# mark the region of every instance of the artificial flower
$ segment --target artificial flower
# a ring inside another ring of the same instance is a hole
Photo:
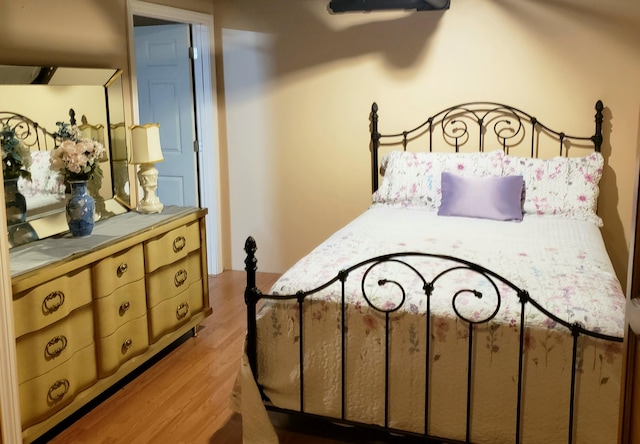
[[[15,132],[7,123],[0,132],[0,141],[2,149],[2,162],[4,179],[15,179],[21,177],[30,179],[31,175],[28,170],[31,165],[31,154],[30,149],[26,146],[16,137]]]
[[[51,170],[61,172],[67,180],[89,180],[97,175],[101,175],[101,171],[99,165],[99,159],[105,154],[105,149],[102,144],[94,140],[85,138],[86,139],[73,140],[69,139],[62,142],[60,146],[53,150],[50,157]]]

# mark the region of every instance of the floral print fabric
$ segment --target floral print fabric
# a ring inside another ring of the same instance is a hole
[[[28,197],[36,196],[44,194],[50,194],[64,197],[65,189],[64,178],[56,172],[50,170],[50,151],[34,151],[31,153],[32,163],[30,167],[31,176],[31,180],[20,178],[18,184],[21,193]]]
[[[389,153],[382,159],[381,166],[384,171],[384,176],[380,188],[373,194],[373,203],[379,203],[392,204],[404,207],[424,207],[434,211],[439,208],[442,194],[441,187],[441,172],[450,172],[462,175],[501,175],[502,167],[503,152],[498,150],[487,153],[433,153],[394,151]]]
[[[347,346],[345,362],[347,370],[346,418],[380,425],[384,418],[385,316],[380,310],[394,310],[391,319],[391,360],[390,425],[420,433],[424,426],[425,362],[429,362],[430,397],[429,433],[464,440],[468,338],[474,337],[473,435],[472,442],[509,443],[514,442],[515,400],[517,384],[520,305],[517,295],[506,285],[496,282],[502,298],[495,319],[472,327],[454,314],[453,297],[460,288],[473,288],[483,293],[481,299],[468,292],[456,299],[455,309],[474,321],[490,317],[498,302],[492,282],[468,270],[455,270],[438,279],[430,300],[430,333],[426,326],[427,299],[423,289],[424,283],[414,270],[419,270],[428,282],[453,265],[446,260],[418,256],[405,258],[410,267],[396,262],[376,266],[362,285],[366,267],[353,270],[345,283]],[[377,204],[315,249],[282,276],[272,289],[275,294],[292,294],[317,287],[335,276],[339,271],[377,255],[395,252],[421,252],[458,257],[478,264],[496,272],[527,292],[541,305],[569,323],[576,322],[592,330],[619,337],[623,336],[625,299],[603,245],[599,230],[590,222],[525,215],[521,224],[453,217],[443,219],[432,212]],[[282,407],[299,409],[299,343],[304,342],[305,411],[337,417],[341,415],[341,282],[337,282],[305,301],[301,313],[296,303],[268,302],[263,306],[258,319],[259,380],[272,402]],[[525,366],[523,442],[566,442],[568,388],[573,342],[571,332],[529,305],[525,312]],[[616,435],[623,351],[621,344],[581,338],[578,350],[578,442],[610,442]],[[380,286],[378,278],[389,278],[389,283]],[[431,337],[428,357],[426,334]],[[300,335],[301,315],[304,327]]]
[[[602,220],[596,213],[599,190],[598,184],[601,177],[604,163],[601,153],[595,152],[586,157],[576,158],[557,157],[552,159],[537,159],[504,155],[502,151],[467,153],[435,153],[392,151],[382,159],[381,166],[384,173],[382,183],[373,196],[373,202],[401,207],[415,207],[436,211],[440,205],[442,193],[440,180],[442,172],[448,172],[466,176],[483,176],[488,175],[499,176],[516,175],[523,176],[525,187],[523,199],[523,213],[588,221],[598,226],[602,226]]]
[[[602,155],[595,152],[588,156],[580,158],[572,158],[558,157],[546,160],[529,158],[520,158],[512,156],[505,156],[503,160],[503,174],[514,175],[522,175],[525,183],[525,196],[523,207],[525,213],[569,218],[588,221],[602,227],[602,219],[596,214],[599,191],[598,184],[601,177],[604,163]]]

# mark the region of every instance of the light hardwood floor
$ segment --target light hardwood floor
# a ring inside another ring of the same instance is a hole
[[[239,364],[246,330],[246,316],[244,300],[245,272],[226,271],[209,279],[210,297],[213,314],[203,322],[196,337],[188,338],[156,363],[95,407],[62,428],[57,435],[44,437],[41,441],[53,444],[208,444],[242,444],[241,418],[230,409],[229,401]],[[362,431],[270,413],[281,444],[352,444],[391,443],[412,444],[417,441],[390,436],[382,440]],[[275,274],[257,273],[257,286],[264,291],[268,290],[279,276]]]
[[[49,442],[54,444],[81,443],[212,443],[212,437],[233,415],[228,402],[239,363],[246,326],[245,312],[243,296],[245,281],[245,272],[227,271],[209,279],[210,297],[213,315],[206,319],[200,327],[198,336],[185,341],[155,364],[96,407],[77,420]],[[277,278],[276,274],[258,273],[257,286],[266,291]]]

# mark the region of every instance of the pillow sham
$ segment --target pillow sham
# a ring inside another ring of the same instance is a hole
[[[441,187],[441,172],[454,172],[463,176],[471,175],[478,176],[493,175],[498,176],[502,175],[502,162],[504,154],[502,149],[490,152],[458,153],[419,152],[394,151],[389,153],[382,159],[381,165],[384,170],[383,180],[379,188],[373,195],[373,202],[395,206],[410,207],[418,207],[434,211],[440,206],[442,192]]]
[[[442,196],[442,201],[437,215],[470,217],[502,221],[521,221],[523,216],[522,207],[523,176],[461,176],[443,171],[441,176]]]
[[[604,225],[601,219],[596,213],[599,190],[598,184],[602,175],[604,161],[601,153],[595,152],[585,157],[577,158],[558,157],[551,159],[543,159],[523,158],[505,155],[503,161],[504,165],[503,170],[505,175],[523,175],[525,185],[523,209],[525,214],[534,214],[544,216],[553,216],[588,221],[593,223],[600,227]]]
[[[29,197],[44,194],[52,194],[64,196],[66,187],[64,183],[64,177],[56,171],[50,170],[50,151],[31,151],[32,163],[29,169],[31,175],[31,179],[20,178],[18,181],[18,186],[22,194]]]

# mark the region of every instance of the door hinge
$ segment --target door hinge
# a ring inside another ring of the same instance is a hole
[[[198,58],[198,48],[196,47],[190,47],[189,50],[189,55],[190,59],[195,60],[199,59]]]
[[[194,152],[198,153],[201,152],[202,152],[202,147],[199,141],[200,140],[195,140],[194,143]]]

